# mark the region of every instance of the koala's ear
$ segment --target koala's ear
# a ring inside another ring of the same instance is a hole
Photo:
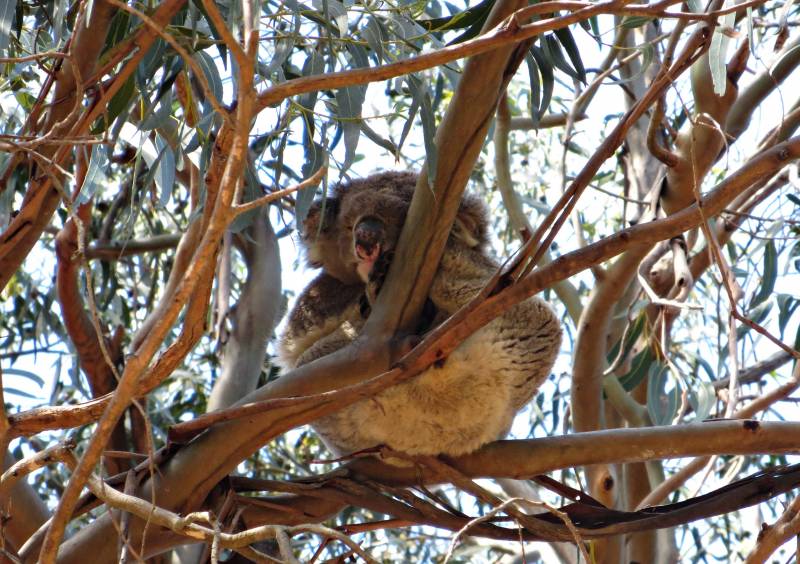
[[[453,227],[453,236],[458,240],[470,247],[479,247],[485,245],[488,241],[488,213],[485,204],[477,197],[470,195],[465,195],[460,205]]]
[[[303,236],[308,237],[313,237],[322,232],[330,229],[333,227],[340,208],[340,202],[337,197],[329,197],[314,201],[308,210],[307,214],[300,224]]]

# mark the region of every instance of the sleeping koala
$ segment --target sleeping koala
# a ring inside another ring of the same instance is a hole
[[[516,413],[530,400],[549,374],[561,345],[561,327],[555,314],[542,298],[530,297],[481,328],[464,341],[443,363],[432,366],[413,378],[314,422],[313,426],[333,453],[339,456],[381,445],[411,454],[463,455],[507,434]],[[301,238],[310,265],[323,269],[298,298],[279,341],[278,354],[282,367],[294,368],[346,346],[359,334],[385,277],[416,186],[417,175],[409,172],[388,172],[338,185],[326,200],[315,202],[304,222]],[[499,264],[488,254],[487,212],[483,203],[473,195],[464,196],[428,297],[436,320],[442,320],[470,301],[496,272]]]

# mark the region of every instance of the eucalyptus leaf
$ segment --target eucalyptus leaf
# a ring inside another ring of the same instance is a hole
[[[8,386],[4,386],[3,389],[4,393],[6,393],[23,397],[31,399],[38,399],[38,396],[32,394],[14,387]]]
[[[541,104],[538,109],[538,117],[541,118],[547,110],[550,104],[552,98],[555,82],[554,77],[553,66],[546,57],[544,51],[540,48],[536,46],[531,46],[530,53],[534,60],[541,76],[542,92]]]
[[[75,205],[79,206],[89,201],[96,192],[98,188],[102,186],[107,179],[105,172],[108,165],[108,159],[106,149],[99,145],[93,145],[92,147],[89,166],[79,193],[75,201]]]
[[[415,21],[425,29],[431,31],[444,31],[446,30],[470,28],[479,22],[481,26],[496,0],[484,0],[476,5],[448,16]]]
[[[429,184],[432,189],[435,189],[435,182],[438,153],[434,137],[436,132],[435,117],[432,107],[430,91],[426,81],[415,75],[410,75],[406,78],[413,97],[420,107],[420,114],[423,131],[423,139],[426,152],[426,166]]]
[[[770,297],[774,290],[776,279],[777,281],[778,270],[777,251],[773,240],[769,240],[766,244],[764,254],[762,279],[758,290],[753,297],[749,305],[751,309],[757,306]]]
[[[304,144],[305,150],[305,162],[302,168],[302,173],[305,178],[308,178],[314,174],[327,162],[327,158],[325,148],[321,145],[312,141],[308,141]],[[295,215],[297,224],[301,226],[315,197],[316,187],[309,187],[298,192],[296,196],[295,205]]]
[[[679,391],[676,385],[669,390],[666,389],[669,379],[669,370],[665,365],[658,363],[653,363],[650,367],[648,375],[647,405],[648,413],[654,425],[669,425],[676,417],[679,405]]]
[[[631,368],[628,373],[619,378],[621,384],[626,391],[630,391],[636,388],[644,379],[649,373],[651,367],[655,361],[655,357],[650,347],[647,347],[635,356],[631,364]]]
[[[316,49],[312,49],[310,54],[304,62],[302,69],[302,76],[308,76],[323,74],[325,67],[325,60],[321,53]],[[298,104],[312,112],[318,97],[318,92],[315,90],[298,97]]]
[[[714,31],[709,49],[708,59],[714,91],[717,96],[724,96],[727,84],[727,75],[726,60],[728,47],[731,39],[722,31],[726,28],[730,28],[734,27],[736,14],[733,12],[720,17]],[[730,6],[727,1],[723,4],[723,8]]]
[[[634,319],[624,335],[624,341],[621,339],[614,344],[607,356],[607,362],[611,363],[619,356],[620,346],[622,343],[622,358],[626,358],[637,341],[643,330],[646,323],[646,316],[641,314],[635,319]]]
[[[160,134],[157,133],[155,140],[156,146],[159,153],[159,161],[154,179],[160,192],[159,203],[160,207],[165,207],[171,197],[175,181],[175,156],[173,150]]]
[[[547,58],[552,65],[565,73],[569,76],[576,79],[581,80],[581,74],[568,63],[565,57],[559,42],[554,35],[546,35],[542,43],[543,50]]]
[[[569,29],[565,27],[557,30],[554,32],[556,37],[566,51],[571,63],[577,74],[578,79],[585,84],[586,82],[586,71],[580,55],[580,51]]]
[[[16,4],[16,0],[0,0],[0,53],[8,49],[9,45],[13,18]]]
[[[624,28],[632,29],[642,27],[653,21],[654,18],[650,16],[627,16],[623,18],[621,25]]]
[[[772,302],[764,301],[764,302],[752,309],[746,317],[755,324],[761,324],[767,317],[772,307]],[[737,340],[741,339],[746,334],[750,331],[750,325],[744,323],[737,326]]]
[[[146,131],[164,127],[171,120],[172,108],[172,104],[174,97],[172,91],[167,91],[160,98],[156,98],[145,111],[139,126],[141,130]]]
[[[689,402],[695,413],[695,420],[700,421],[707,419],[711,412],[716,401],[716,394],[712,385],[707,382],[699,381],[694,381],[688,397]]]
[[[221,103],[223,100],[223,87],[221,78],[217,66],[211,58],[211,57],[203,52],[200,51],[195,53],[193,57],[201,68],[215,98]]]
[[[778,325],[780,333],[780,337],[782,338],[787,324],[793,314],[800,304],[800,300],[788,294],[779,294],[777,297],[777,301],[779,309]]]
[[[385,35],[379,22],[376,17],[369,17],[366,24],[361,30],[361,35],[367,43],[375,57],[376,63],[380,64],[384,59],[383,43],[385,40]]]
[[[540,114],[539,109],[541,101],[541,89],[538,66],[530,51],[525,57],[526,65],[528,73],[530,89],[529,100],[529,111],[535,127],[538,126]]]
[[[33,382],[40,387],[40,388],[44,386],[44,379],[32,372],[25,370],[17,368],[3,368],[3,376],[17,376],[25,378]]]
[[[264,76],[268,76],[277,69],[280,68],[289,57],[291,55],[295,45],[295,38],[291,35],[276,42],[271,60],[261,72]]]
[[[335,96],[337,103],[337,114],[345,145],[345,157],[342,166],[342,172],[347,171],[355,159],[357,146],[360,139],[361,123],[361,114],[367,87],[366,85],[358,85],[337,89]]]

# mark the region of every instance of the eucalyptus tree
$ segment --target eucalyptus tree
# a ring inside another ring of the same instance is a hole
[[[32,2],[0,0],[0,150],[0,364],[3,386],[2,435],[8,469],[1,479],[3,555],[11,561],[75,562],[151,558],[175,549],[184,560],[357,558],[362,560],[517,559],[665,562],[679,559],[763,562],[796,534],[798,468],[785,465],[797,448],[792,394],[800,383],[798,344],[800,246],[796,159],[800,156],[797,5],[774,0],[675,2],[486,0],[475,5],[447,2],[193,2],[127,3],[122,0]],[[420,373],[505,309],[540,292],[561,316],[567,338],[553,374],[530,407],[518,414],[511,436],[458,459],[419,457],[404,465],[385,464],[386,448],[333,461],[305,424]],[[313,201],[342,179],[365,176],[379,167],[422,170],[390,275],[359,338],[350,346],[283,375],[271,362],[276,325],[307,277],[293,237]],[[508,260],[490,288],[412,347],[394,347],[416,324],[466,184],[490,205],[495,251]]]

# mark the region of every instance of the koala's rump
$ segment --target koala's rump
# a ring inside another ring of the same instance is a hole
[[[486,359],[499,359],[505,355],[502,344],[486,338],[481,329],[468,339],[447,359],[442,367],[432,367],[410,380],[383,391],[374,398],[362,401],[317,421],[313,425],[328,447],[339,456],[381,445],[411,454],[438,454],[444,452],[453,455],[466,454],[507,433],[515,412],[511,398],[512,384],[502,367],[489,369]]]

